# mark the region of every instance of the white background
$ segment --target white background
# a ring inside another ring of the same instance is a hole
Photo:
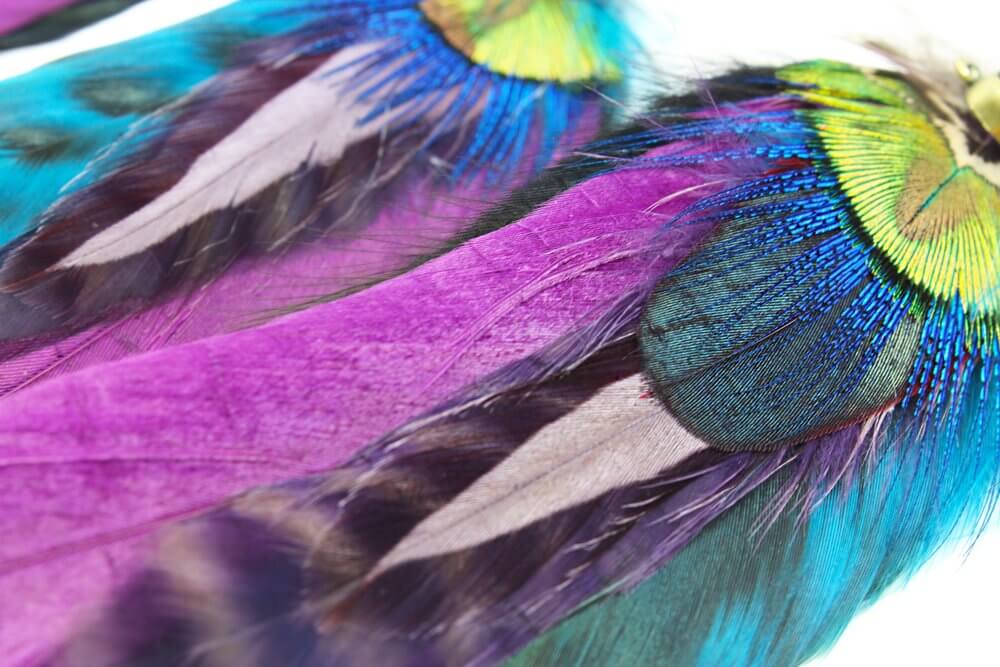
[[[919,56],[933,56],[950,60],[960,56],[976,60],[984,70],[1000,71],[1000,6],[991,0],[946,0],[895,3],[873,0],[793,1],[631,0],[645,46],[655,57],[655,68],[681,80],[686,76],[711,74],[738,63],[775,64],[790,60],[822,57],[879,63],[871,54],[857,44],[873,38]],[[810,663],[810,667],[923,666],[991,667],[1000,664],[997,603],[1000,599],[1000,529],[988,532],[970,552],[962,545],[948,549],[903,588],[890,594],[854,621],[843,638],[829,654]],[[127,14],[56,45],[0,55],[0,78],[12,75],[67,53],[120,39],[225,4],[227,0],[208,0],[196,3],[176,0],[149,0]]]

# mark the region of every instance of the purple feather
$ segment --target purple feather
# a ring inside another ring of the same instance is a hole
[[[82,612],[125,580],[149,546],[143,537],[164,522],[197,513],[244,489],[336,465],[360,447],[489,372],[538,350],[648,279],[649,251],[654,242],[682,255],[702,229],[680,230],[680,238],[657,239],[662,222],[689,204],[695,195],[668,197],[679,190],[704,184],[704,177],[682,170],[642,170],[612,173],[585,182],[518,223],[470,243],[406,275],[356,295],[258,327],[71,373],[10,397],[0,405],[0,446],[3,450],[4,533],[20,538],[4,544],[0,563],[0,615],[17,619],[4,627],[0,649],[27,660],[67,632]],[[34,602],[28,610],[19,603],[24,598]],[[44,516],[46,530],[33,529]],[[54,575],[67,586],[51,586]]]
[[[3,10],[0,14],[0,33],[10,32],[44,15],[72,4],[78,0],[5,0]]]

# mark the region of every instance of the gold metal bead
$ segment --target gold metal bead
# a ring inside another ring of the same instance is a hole
[[[955,64],[959,75],[969,86],[966,93],[966,103],[973,114],[982,125],[991,135],[1000,140],[1000,75],[983,75],[977,66],[971,63],[961,61]]]

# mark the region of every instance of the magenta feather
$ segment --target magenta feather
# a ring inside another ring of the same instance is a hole
[[[664,199],[679,189],[704,184],[702,177],[681,170],[614,173],[585,182],[519,223],[472,242],[404,276],[360,294],[259,327],[79,371],[12,396],[0,404],[0,445],[6,453],[0,486],[14,511],[3,513],[4,533],[20,537],[3,545],[0,560],[0,599],[5,606],[29,595],[35,605],[5,628],[0,649],[30,657],[67,629],[67,624],[50,624],[41,636],[38,624],[55,615],[68,620],[123,581],[147,542],[142,538],[165,521],[191,515],[245,489],[336,465],[360,446],[439,401],[476,378],[540,348],[631,289],[647,275],[650,247],[660,244],[682,254],[693,238],[656,239],[660,224],[692,200],[693,195]],[[28,530],[42,515],[56,522],[43,531]],[[47,585],[56,571],[73,584],[67,588]]]
[[[0,33],[9,32],[58,9],[74,4],[77,0],[5,0],[3,8],[0,12]]]

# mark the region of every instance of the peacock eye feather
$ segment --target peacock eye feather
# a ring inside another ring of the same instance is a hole
[[[621,78],[622,70],[619,63],[623,34],[614,27],[620,22],[611,19],[613,10],[600,1],[540,0],[423,0],[420,5],[424,13],[442,32],[450,43],[474,62],[496,73],[530,80],[553,81],[567,84],[593,81],[614,82]]]
[[[942,428],[942,413],[977,392],[976,384],[991,376],[1000,336],[1000,170],[995,137],[986,130],[995,88],[991,80],[977,81],[964,99],[942,82],[822,60],[786,66],[773,72],[773,103],[787,107],[766,113],[743,112],[741,134],[732,134],[733,121],[708,123],[708,131],[742,146],[750,135],[751,145],[721,155],[766,161],[768,175],[709,198],[689,214],[691,221],[716,224],[711,240],[659,283],[650,301],[643,330],[647,372],[663,403],[691,430],[718,447],[735,450],[775,448],[827,433],[864,416],[900,405],[917,419],[907,429]]]
[[[901,79],[882,74],[827,65],[813,66],[810,74],[796,67],[783,70],[780,75],[791,82],[814,84],[798,94],[820,107],[800,112],[811,125],[856,216],[860,234],[869,240],[900,276],[935,299],[948,300],[956,296],[971,324],[989,320],[996,335],[995,321],[1000,309],[1000,168],[969,148],[964,118],[943,104],[932,104],[918,90]]]

